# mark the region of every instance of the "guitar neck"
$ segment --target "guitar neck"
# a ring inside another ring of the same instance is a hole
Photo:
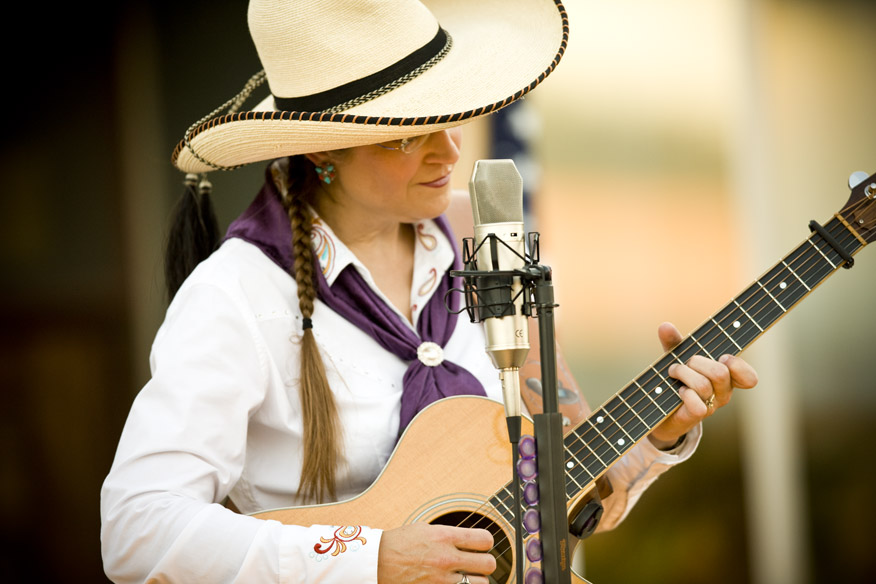
[[[746,348],[812,291],[847,262],[834,245],[838,245],[849,258],[867,244],[839,214],[824,226],[827,237],[817,231],[705,322],[566,435],[566,477],[567,495],[572,499],[587,488],[638,442],[671,415],[682,403],[679,391],[682,384],[668,375],[671,364],[684,363],[697,353],[716,359],[725,354],[737,355]]]

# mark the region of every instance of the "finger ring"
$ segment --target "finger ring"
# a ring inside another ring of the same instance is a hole
[[[462,576],[462,580],[457,584],[471,584],[471,583],[467,575],[468,574],[463,573]]]
[[[708,410],[714,407],[715,397],[714,393],[713,392],[712,396],[711,394],[708,399],[704,402]]]

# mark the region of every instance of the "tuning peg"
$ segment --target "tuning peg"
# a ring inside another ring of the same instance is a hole
[[[853,189],[856,187],[869,177],[868,173],[863,171],[856,171],[851,174],[849,178],[849,188]]]

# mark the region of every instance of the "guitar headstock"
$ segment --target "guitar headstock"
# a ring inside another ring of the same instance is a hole
[[[876,240],[876,173],[868,177],[865,172],[854,172],[848,182],[852,192],[850,197],[840,214],[855,230],[861,237],[869,243]]]

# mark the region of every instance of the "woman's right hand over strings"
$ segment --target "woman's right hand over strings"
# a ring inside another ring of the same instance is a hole
[[[471,584],[488,584],[488,576],[496,569],[496,561],[488,552],[493,546],[493,535],[487,530],[415,523],[383,532],[381,540],[378,559],[378,584],[417,583],[456,584],[463,580],[463,575],[467,575]]]

